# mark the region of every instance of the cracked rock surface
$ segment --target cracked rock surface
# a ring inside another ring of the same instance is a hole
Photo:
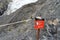
[[[15,22],[29,19],[33,19],[27,22],[24,22],[12,25],[5,26],[0,28],[0,40],[36,40],[36,34],[35,36],[36,30],[34,28],[34,17],[41,15],[45,20],[45,28],[41,30],[39,31],[41,31],[40,34],[40,39],[43,40],[57,40],[55,39],[60,40],[60,26],[59,28],[60,24],[60,0],[38,0],[38,2],[26,5],[16,11],[8,16],[8,15],[1,16],[0,19],[0,24],[12,23]]]

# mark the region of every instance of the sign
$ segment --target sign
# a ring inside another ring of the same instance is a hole
[[[37,19],[36,21],[36,18],[34,22],[35,22],[34,28],[37,29],[43,29],[44,27],[44,19]]]
[[[35,40],[39,40],[40,29],[43,29],[44,27],[44,19],[43,19],[40,17],[35,17],[34,24],[35,24],[34,27],[36,30],[36,37],[37,39]]]

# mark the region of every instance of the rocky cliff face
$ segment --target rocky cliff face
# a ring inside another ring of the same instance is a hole
[[[0,40],[36,40],[35,34],[36,30],[35,31],[33,27],[34,25],[34,17],[41,15],[43,19],[44,17],[45,21],[45,28],[41,30],[40,35],[40,39],[43,40],[57,40],[55,39],[59,40],[60,38],[60,33],[59,35],[60,31],[60,26],[59,28],[60,24],[59,22],[60,20],[60,0],[39,0],[38,2],[26,5],[21,8],[17,10],[13,13],[8,16],[7,15],[5,16],[0,17],[1,19],[0,20],[1,20],[0,24],[11,23],[19,21],[27,20],[29,21],[27,22],[24,21],[24,22],[12,25],[8,25],[8,26],[1,27],[0,32]],[[28,20],[29,19],[30,19],[32,20]],[[2,21],[2,19],[3,19],[3,20]]]
[[[0,16],[3,14],[5,14],[3,13],[7,10],[9,2],[11,1],[8,0],[0,0]]]

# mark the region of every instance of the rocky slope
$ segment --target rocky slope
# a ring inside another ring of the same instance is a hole
[[[9,2],[11,1],[9,0],[0,0],[0,16],[3,15],[6,10],[7,10]]]
[[[26,5],[16,11],[8,16],[9,15],[1,16],[0,18],[1,22],[0,20],[0,24],[13,23],[14,22],[26,20],[30,19],[32,19],[27,22],[24,21],[24,22],[12,25],[4,26],[5,27],[0,27],[0,40],[36,40],[36,36],[35,38],[36,34],[35,36],[36,29],[35,31],[33,27],[34,25],[34,17],[41,15],[45,20],[45,28],[41,30],[40,35],[40,39],[43,40],[57,40],[55,39],[59,40],[60,38],[60,33],[59,35],[60,31],[60,26],[59,28],[60,24],[60,21],[59,23],[60,19],[60,0],[39,0],[38,2]],[[57,34],[57,38],[56,36]],[[56,32],[56,30],[57,30],[57,31]]]

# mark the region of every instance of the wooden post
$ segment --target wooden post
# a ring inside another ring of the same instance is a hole
[[[39,40],[40,34],[40,29],[37,29],[36,36],[37,39],[35,40]]]

